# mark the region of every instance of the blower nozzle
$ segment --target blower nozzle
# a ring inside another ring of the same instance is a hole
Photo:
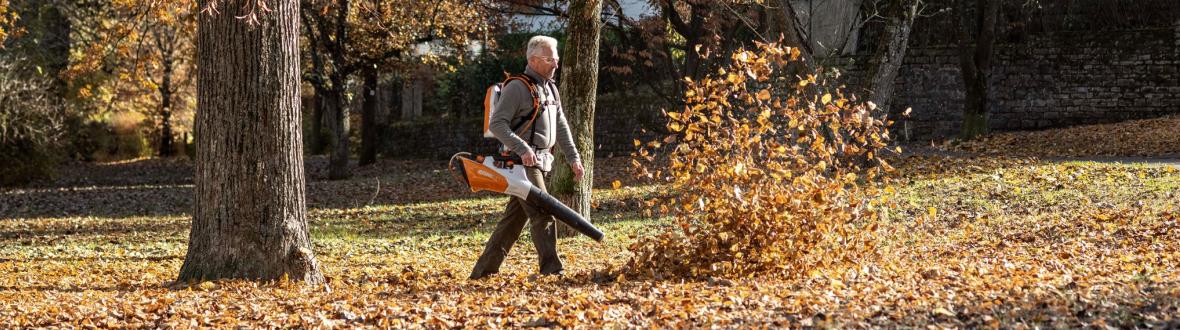
[[[466,152],[454,154],[450,161],[449,168],[452,174],[459,181],[470,188],[472,192],[489,191],[511,195],[537,206],[551,214],[558,220],[566,224],[577,231],[597,241],[603,241],[604,234],[583,217],[553,197],[531,184],[524,173],[525,169],[518,157],[497,155],[488,157],[478,156],[473,158],[471,154]]]

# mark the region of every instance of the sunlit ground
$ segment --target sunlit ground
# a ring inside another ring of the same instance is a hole
[[[996,156],[972,159],[925,156],[896,160],[900,175],[890,201],[896,204],[880,228],[880,259],[860,267],[793,281],[766,278],[678,280],[633,279],[618,275],[634,237],[658,230],[661,222],[642,218],[642,198],[660,189],[628,180],[626,158],[599,162],[594,220],[608,235],[603,245],[579,236],[559,241],[567,275],[537,278],[535,252],[525,234],[497,276],[475,282],[465,279],[502,209],[504,197],[464,192],[436,161],[387,161],[357,170],[354,179],[338,182],[321,181],[316,158],[309,164],[309,212],[314,248],[329,281],[328,288],[240,281],[211,282],[186,289],[169,288],[184,257],[191,201],[190,163],[148,160],[102,165],[71,165],[57,182],[28,188],[0,190],[0,326],[92,325],[101,327],[358,326],[569,326],[591,328],[607,326],[943,326],[947,327],[1052,326],[1180,327],[1179,223],[1180,173],[1172,166],[1046,161]],[[621,189],[611,189],[614,179],[624,182]]]

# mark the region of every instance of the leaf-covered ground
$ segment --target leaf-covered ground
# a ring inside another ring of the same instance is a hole
[[[180,289],[170,287],[184,255],[191,198],[191,164],[175,161],[144,160],[114,164],[79,164],[63,169],[60,180],[28,188],[0,190],[0,326],[193,327],[271,326],[338,327],[499,327],[566,326],[583,328],[648,326],[985,327],[1180,327],[1180,172],[1169,166],[1044,161],[1032,158],[911,156],[894,162],[902,174],[889,200],[896,204],[881,227],[879,260],[842,272],[816,272],[811,278],[795,281],[761,278],[711,278],[693,281],[636,279],[618,275],[633,237],[658,230],[660,221],[640,218],[641,199],[661,189],[628,181],[626,158],[599,162],[596,221],[608,235],[604,245],[579,237],[560,240],[567,274],[557,277],[535,277],[535,256],[526,235],[506,261],[500,275],[474,282],[465,279],[502,208],[503,197],[462,192],[437,161],[387,161],[357,170],[354,179],[340,182],[320,181],[323,159],[310,160],[309,207],[315,250],[330,281],[329,288],[223,280]]]
[[[1137,156],[1165,156],[1180,159],[1180,116],[1174,115],[1160,118],[1127,121],[1108,124],[1086,125],[1067,128],[994,134],[952,147],[949,149],[991,154],[1026,155],[1048,157]]]

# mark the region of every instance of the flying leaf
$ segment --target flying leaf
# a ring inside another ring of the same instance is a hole
[[[757,99],[761,101],[766,101],[770,99],[771,98],[771,94],[769,90],[770,89],[764,89],[760,91],[759,91],[757,95]]]

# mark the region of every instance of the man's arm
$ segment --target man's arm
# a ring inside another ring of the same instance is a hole
[[[512,121],[519,116],[518,112],[523,108],[532,109],[532,96],[526,85],[519,81],[513,80],[504,86],[500,96],[495,105],[495,110],[489,123],[489,129],[498,140],[516,154],[523,157],[532,151],[527,142],[510,129]],[[527,101],[527,106],[521,105]]]

